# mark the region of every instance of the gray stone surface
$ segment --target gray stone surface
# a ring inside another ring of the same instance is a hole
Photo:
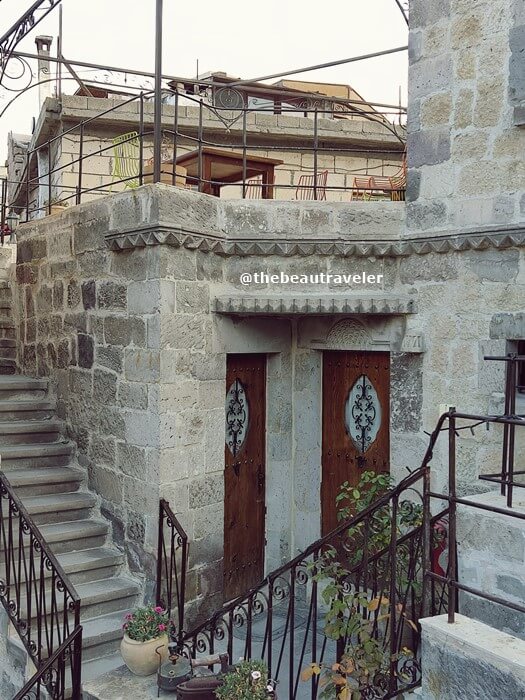
[[[445,616],[422,619],[422,667],[423,671],[422,696],[426,700],[502,700],[508,698],[522,698],[525,694],[525,642],[461,615],[457,615],[455,624],[448,624]]]

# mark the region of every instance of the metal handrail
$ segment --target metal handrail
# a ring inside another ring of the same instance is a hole
[[[65,700],[69,689],[71,699],[76,700],[81,699],[81,666],[82,634],[83,628],[79,624],[58,648],[41,666],[12,700],[38,700],[41,696],[42,688],[46,689],[52,700]],[[72,684],[68,687],[66,680],[68,675],[68,666]]]
[[[448,436],[448,492],[437,492],[432,490],[429,483],[425,483],[425,501],[433,499],[448,503],[449,517],[448,536],[449,569],[446,578],[428,569],[425,572],[425,579],[445,585],[448,590],[448,621],[453,624],[457,610],[457,592],[461,591],[525,614],[525,606],[461,583],[457,572],[457,506],[460,505],[520,520],[525,520],[525,513],[513,509],[513,487],[525,488],[525,484],[514,480],[514,476],[523,472],[513,472],[515,442],[513,432],[516,427],[525,426],[525,418],[514,415],[488,415],[459,412],[452,408],[440,417],[431,437],[431,442],[425,458],[430,455],[441,433],[446,432]],[[488,475],[481,475],[479,479],[492,481],[501,484],[501,495],[506,496],[507,508],[503,508],[457,496],[456,469],[456,438],[461,430],[471,430],[478,425],[504,425],[502,452],[502,469],[500,474]],[[514,406],[513,394],[515,387],[515,369],[511,369],[507,374],[505,407]],[[488,359],[507,360],[511,368],[515,368],[517,362],[525,361],[525,357],[509,354],[508,356]],[[458,421],[470,421],[464,425],[458,425]]]
[[[4,472],[0,471],[0,555],[2,559],[0,575],[0,599],[30,658],[39,670],[44,660],[54,654],[57,649],[80,624],[80,597],[37,526],[13,488]]]
[[[429,467],[425,466],[412,473],[362,511],[343,522],[332,532],[316,541],[288,563],[271,572],[261,583],[225,605],[213,616],[183,635],[181,648],[188,656],[226,651],[232,660],[240,657],[265,659],[271,677],[283,684],[284,691],[290,700],[301,696],[299,679],[302,668],[309,663],[332,663],[340,659],[344,651],[345,639],[330,642],[319,619],[323,612],[321,601],[322,588],[315,575],[323,565],[324,557],[331,550],[337,559],[346,563],[355,554],[358,540],[363,548],[359,563],[344,567],[347,586],[361,596],[371,595],[387,601],[389,623],[383,624],[377,608],[372,612],[365,607],[360,611],[373,627],[373,635],[389,659],[389,670],[373,691],[382,693],[373,697],[394,698],[399,692],[415,687],[421,681],[418,655],[420,631],[418,626],[407,621],[410,614],[416,622],[428,607],[427,598],[431,603],[431,610],[435,615],[445,605],[444,586],[438,582],[427,582],[432,595],[424,587],[425,560],[431,549],[426,528],[446,512],[432,518],[424,512],[429,503],[415,487],[429,479]],[[397,508],[407,504],[413,505],[414,494],[421,499],[422,521],[407,532],[398,533]],[[373,516],[387,515],[384,533],[391,543],[374,551],[371,541],[372,526],[378,527]],[[400,656],[408,635],[414,653],[406,659],[405,676],[399,672]],[[319,677],[311,676],[311,698],[318,698]],[[400,568],[408,580],[400,584]],[[420,583],[420,593],[414,592]],[[290,659],[285,663],[285,651]]]
[[[166,611],[170,620],[176,627],[170,631],[174,639],[181,639],[184,630],[186,583],[189,550],[187,534],[173,512],[168,501],[160,499],[159,508],[156,592],[156,605],[163,607]],[[176,623],[171,619],[175,608],[177,616]]]

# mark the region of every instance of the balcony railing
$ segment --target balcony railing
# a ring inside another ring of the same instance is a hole
[[[390,122],[392,115],[364,105],[343,112],[327,106],[264,106],[229,108],[211,105],[199,97],[173,90],[163,92],[164,107],[161,137],[161,178],[163,182],[217,195],[223,191],[228,197],[300,199],[345,201],[376,198],[400,200],[404,198],[404,129]],[[154,138],[152,92],[144,92],[129,98],[111,102],[111,106],[54,135],[28,150],[24,175],[19,181],[2,189],[2,218],[13,208],[28,219],[51,213],[55,207],[72,205],[121,189],[133,188],[153,181]],[[366,187],[356,181],[364,176],[371,184]]]

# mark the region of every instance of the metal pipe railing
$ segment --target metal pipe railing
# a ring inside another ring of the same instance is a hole
[[[325,190],[337,193],[349,192],[353,196],[362,196],[360,190],[349,184],[322,185],[322,196],[318,180],[319,160],[323,154],[332,155],[380,153],[383,159],[393,155],[401,157],[401,149],[388,147],[380,148],[361,147],[355,143],[332,143],[326,138],[320,139],[319,116],[334,118],[334,109],[307,109],[302,106],[275,106],[271,108],[244,108],[236,110],[229,125],[232,110],[205,104],[203,99],[174,91],[162,92],[173,97],[175,104],[172,128],[158,129],[158,121],[153,113],[154,130],[146,129],[145,104],[155,93],[142,91],[60,132],[27,152],[25,175],[18,187],[25,187],[26,220],[44,211],[49,214],[52,203],[63,203],[72,199],[79,204],[83,199],[83,195],[89,192],[104,194],[110,185],[132,186],[134,179],[140,184],[144,183],[143,166],[146,143],[154,149],[153,163],[155,180],[155,162],[165,154],[164,137],[170,138],[172,182],[177,183],[176,165],[182,146],[187,150],[194,141],[198,153],[197,174],[188,180],[198,186],[199,191],[216,192],[225,182],[213,178],[211,172],[204,172],[203,150],[207,148],[240,149],[242,154],[241,182],[227,183],[241,189],[241,196],[246,198],[248,190],[248,151],[307,153],[313,154],[312,200],[325,199]],[[115,179],[108,172],[107,181],[97,186],[86,186],[84,173],[89,171],[89,159],[103,156],[114,149],[114,144],[103,145],[95,151],[84,147],[97,123],[103,124],[105,128],[112,123],[118,124],[119,112],[127,123],[132,120],[130,106],[138,102],[136,119],[138,123],[137,142],[137,177]],[[292,142],[282,146],[275,134],[256,131],[248,119],[253,113],[295,115],[306,114],[311,117],[312,139],[302,137],[302,143]],[[53,154],[61,155],[63,143],[78,134],[78,151],[66,164],[59,162],[53,163]],[[56,182],[54,176],[58,176],[76,166],[77,184],[73,196],[67,196],[69,185]],[[37,155],[42,149],[47,149],[49,165],[47,174],[30,175]],[[197,104],[196,120],[193,125],[181,119],[181,97],[189,104]],[[394,128],[377,113],[366,115],[361,112],[358,116],[380,122],[386,128]],[[47,201],[43,207],[38,201],[38,192],[46,177]],[[277,187],[283,191],[297,190],[297,184],[283,183]],[[338,167],[337,171],[348,176],[359,175],[358,170],[347,171]],[[261,194],[265,188],[273,192],[274,184],[261,185]],[[209,138],[212,133],[221,133],[229,138]],[[16,194],[11,199],[12,204],[20,207],[19,198]],[[231,129],[238,120],[242,115],[241,128]],[[204,122],[206,109],[213,123]],[[341,140],[339,133],[334,132],[334,138]]]

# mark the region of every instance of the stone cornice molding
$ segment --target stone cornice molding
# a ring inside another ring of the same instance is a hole
[[[316,255],[342,257],[400,257],[471,250],[500,249],[525,246],[525,226],[505,227],[495,227],[473,230],[464,230],[458,233],[438,233],[425,237],[411,237],[390,241],[381,240],[357,241],[324,238],[290,239],[259,237],[232,238],[227,235],[191,230],[182,226],[159,223],[147,227],[106,233],[106,243],[111,250],[118,251],[142,247],[164,245],[213,253],[224,256],[265,256],[274,255],[283,257]]]
[[[399,297],[378,297],[362,295],[358,296],[338,296],[318,295],[306,293],[298,297],[285,295],[279,296],[273,296],[223,295],[216,298],[213,303],[214,312],[229,315],[252,315],[256,314],[287,315],[304,314],[320,315],[324,314],[389,315],[417,314],[417,303],[415,299]]]

